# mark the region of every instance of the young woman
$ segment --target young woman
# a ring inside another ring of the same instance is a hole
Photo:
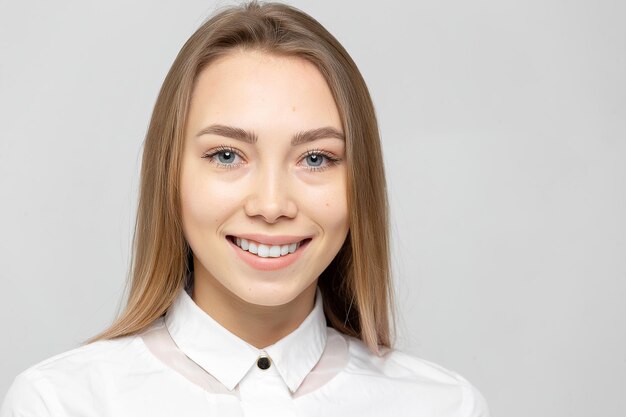
[[[162,85],[145,140],[130,292],[125,311],[109,328],[80,347],[45,360],[18,375],[5,399],[0,416],[384,416],[475,417],[489,414],[483,398],[473,386],[456,373],[393,349],[390,328],[394,315],[389,269],[388,216],[385,181],[377,124],[368,90],[355,64],[339,42],[311,17],[287,5],[251,3],[223,10],[201,26],[184,45]]]

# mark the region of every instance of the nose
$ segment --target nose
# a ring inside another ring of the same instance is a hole
[[[260,169],[255,181],[251,182],[249,195],[244,204],[244,210],[247,215],[251,217],[261,216],[267,223],[276,223],[281,217],[294,218],[298,211],[296,202],[291,192],[289,176],[280,170],[278,166],[268,166],[264,169]]]

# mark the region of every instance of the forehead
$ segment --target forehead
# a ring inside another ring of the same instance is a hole
[[[342,130],[338,110],[327,82],[314,64],[302,58],[293,56],[281,56],[254,50],[235,50],[218,58],[201,71],[196,81],[190,105],[190,124],[223,123],[231,123],[241,127],[260,129],[271,123],[279,123],[298,128],[317,128],[321,125],[330,126]]]

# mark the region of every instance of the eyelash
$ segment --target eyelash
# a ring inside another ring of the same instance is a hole
[[[314,155],[322,155],[328,162],[326,165],[318,167],[306,167],[307,170],[314,172],[322,171],[338,164],[342,158],[338,158],[327,152],[317,148],[315,149],[307,150],[302,156],[301,158],[305,158]],[[233,148],[226,146],[220,146],[213,150],[208,152],[201,157],[206,158],[211,163],[227,169],[232,169],[240,164],[225,164],[214,160],[213,157],[223,152],[230,152],[242,158],[241,154]]]

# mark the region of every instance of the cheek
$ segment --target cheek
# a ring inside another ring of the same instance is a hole
[[[341,188],[337,190],[335,194],[331,195],[326,202],[326,211],[333,226],[338,231],[344,232],[348,227],[348,219],[349,215],[347,201],[347,191],[344,185]]]
[[[326,233],[336,232],[343,233],[347,230],[348,224],[347,188],[345,178],[343,177],[335,181],[331,182],[327,185],[319,188],[314,192],[309,194],[307,205],[313,218],[325,229]]]
[[[182,174],[180,187],[181,193],[181,207],[184,227],[187,231],[190,227],[207,226],[216,226],[223,222],[224,217],[231,213],[238,203],[241,195],[241,191],[220,181],[215,177],[199,169],[189,169]]]

